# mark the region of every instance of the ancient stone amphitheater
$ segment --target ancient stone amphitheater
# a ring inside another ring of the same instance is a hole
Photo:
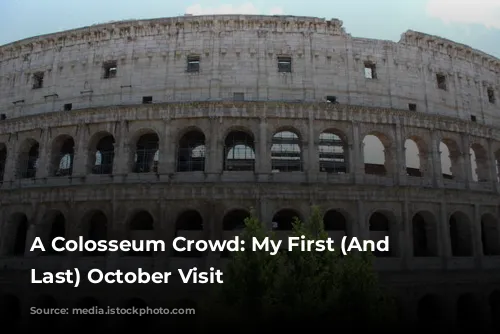
[[[403,33],[399,42],[356,38],[345,32],[341,21],[306,17],[228,16],[192,16],[108,23],[26,39],[0,47],[0,121],[1,162],[0,289],[11,318],[28,316],[30,306],[119,305],[164,306],[181,298],[184,306],[195,300],[200,291],[173,282],[168,285],[125,289],[123,285],[89,285],[76,289],[64,285],[28,285],[31,267],[54,271],[70,267],[161,271],[193,267],[224,267],[228,254],[160,252],[156,254],[78,253],[40,255],[28,251],[36,236],[99,239],[162,239],[170,242],[177,234],[196,239],[224,239],[235,235],[251,207],[269,227],[286,236],[293,217],[307,218],[313,204],[323,209],[325,226],[334,239],[346,235],[367,238],[390,236],[391,252],[379,254],[374,263],[384,281],[399,293],[402,318],[412,321],[439,318],[446,324],[492,328],[500,313],[500,280],[499,182],[497,162],[500,158],[500,60],[462,44],[413,31]],[[159,293],[175,285],[176,294]]]

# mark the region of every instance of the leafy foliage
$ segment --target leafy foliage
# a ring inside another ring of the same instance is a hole
[[[268,236],[276,241],[276,236],[267,229],[253,215],[245,221],[246,227],[241,236],[248,246],[244,252],[235,253],[224,274],[224,283],[216,287],[208,301],[205,311],[205,328],[216,328],[221,330],[223,325],[241,332],[252,332],[273,324],[282,330],[294,329],[307,322],[309,329],[343,328],[356,329],[388,329],[394,324],[396,311],[392,302],[382,290],[376,274],[372,268],[372,255],[368,253],[356,253],[341,256],[336,244],[334,252],[327,251],[321,252],[303,252],[298,248],[291,251],[281,252],[274,256],[264,251],[251,252],[250,247],[253,237],[261,241]],[[307,240],[324,240],[329,237],[323,227],[323,220],[318,208],[313,206],[312,215],[306,223],[296,220],[293,225],[292,236],[303,237]]]

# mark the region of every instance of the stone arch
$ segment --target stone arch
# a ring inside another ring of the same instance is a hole
[[[16,178],[35,178],[37,173],[40,146],[38,141],[30,138],[23,141],[19,148],[18,158],[16,170]]]
[[[369,222],[368,220],[370,235],[370,239],[376,242],[382,240],[387,237],[389,238],[389,251],[383,252],[377,250],[372,253],[378,257],[394,257],[398,255],[397,253],[399,244],[398,236],[394,214],[387,210],[375,210],[369,217]]]
[[[187,209],[180,213],[176,219],[175,228],[175,237],[183,237],[189,240],[193,240],[195,241],[203,239],[204,227],[204,220],[201,214],[197,210],[191,209]],[[194,250],[192,251],[176,252],[174,249],[174,256],[179,257],[202,257],[205,253]]]
[[[141,129],[135,133],[131,140],[131,147],[133,148],[131,151],[133,161],[132,168],[133,173],[158,173],[159,155],[159,149],[160,141],[158,133],[151,129]]]
[[[2,319],[2,326],[9,329],[8,332],[11,333],[16,333],[20,329],[20,325],[22,320],[22,314],[21,303],[18,297],[12,294],[5,294],[0,297],[0,319]]]
[[[103,211],[99,210],[91,210],[84,215],[83,222],[82,226],[84,230],[84,234],[87,240],[92,240],[97,242],[101,240],[108,240],[108,219],[106,215]],[[95,250],[97,251],[86,251],[84,254],[92,256],[97,256],[99,255],[104,256],[107,252],[102,252]]]
[[[439,296],[435,294],[427,294],[419,299],[417,307],[417,314],[419,331],[426,331],[433,330],[437,328],[442,328],[446,325],[444,317],[444,311],[443,302]]]
[[[342,240],[344,236],[349,236],[349,230],[348,219],[344,213],[341,210],[331,209],[326,211],[323,217],[323,223],[325,231],[328,233],[329,237],[333,239],[336,244],[340,245]]]
[[[373,131],[367,133],[363,138],[363,155],[365,170],[365,174],[384,176],[392,172],[392,162],[391,139],[386,135],[377,131]]]
[[[484,256],[491,256],[500,255],[500,236],[498,219],[493,215],[489,213],[481,215],[481,232],[482,248]]]
[[[297,218],[302,222],[302,218],[299,212],[293,209],[282,209],[275,213],[272,219],[273,230],[284,231],[291,231],[293,228],[293,223]]]
[[[57,252],[52,246],[52,240],[57,237],[66,237],[66,220],[65,216],[61,211],[57,210],[50,210],[43,216],[42,223],[38,230],[39,235],[44,241],[46,252],[42,253],[42,255],[64,255],[66,252]]]
[[[320,133],[318,146],[319,164],[320,172],[323,172],[337,174],[343,174],[348,173],[348,159],[348,143],[346,135],[341,131],[337,129],[328,129]]]
[[[177,156],[177,172],[201,172],[205,171],[206,147],[206,137],[203,131],[195,127],[190,127],[184,130],[182,136],[178,139]]]
[[[473,240],[471,226],[471,222],[468,216],[462,212],[458,211],[450,215],[449,222],[449,226],[450,240],[452,256],[459,257],[464,257],[473,256]]]
[[[495,333],[499,333],[500,331],[500,290],[496,290],[492,292],[491,293],[488,298],[490,312],[491,328],[494,332]]]
[[[458,327],[462,333],[467,333],[476,332],[479,328],[482,322],[481,315],[481,306],[477,298],[474,294],[470,293],[464,293],[459,296],[457,300],[456,309],[457,315],[456,315]]]
[[[37,297],[33,306],[40,309],[44,309],[44,313],[37,315],[33,315],[33,324],[36,329],[42,332],[53,332],[58,329],[60,322],[62,316],[60,315],[45,313],[55,308],[59,307],[57,300],[53,296],[44,294]]]
[[[85,333],[104,333],[105,331],[102,327],[104,321],[103,316],[103,311],[101,305],[98,300],[93,297],[83,297],[77,301],[73,310],[74,327],[72,331],[73,332],[84,334]]]
[[[233,240],[236,236],[240,234],[245,227],[245,220],[251,216],[250,212],[246,210],[242,209],[233,209],[226,213],[224,216],[222,224],[223,228],[223,240]],[[222,257],[227,257],[231,255],[231,252],[225,250],[221,254]]]
[[[439,144],[440,159],[441,163],[441,167],[443,178],[448,179],[455,179],[462,176],[461,164],[462,154],[460,147],[455,140],[448,138],[442,138]]]
[[[131,215],[128,226],[129,230],[129,240],[155,240],[154,236],[155,222],[153,216],[146,210],[137,210]],[[129,256],[145,256],[143,257],[153,256],[153,251],[137,251],[131,250],[126,254]]]
[[[29,226],[28,217],[23,213],[18,212],[11,214],[5,225],[1,234],[2,238],[2,246],[1,253],[10,256],[24,256],[26,248],[27,237]]]
[[[234,129],[226,135],[224,142],[223,167],[225,171],[253,171],[255,168],[255,144],[254,137],[251,131],[246,129]]]
[[[481,144],[477,143],[472,143],[469,149],[470,159],[470,164],[469,168],[471,168],[472,176],[472,181],[481,182],[486,182],[490,181],[490,174],[489,176],[490,171],[488,162],[489,160],[487,151]]]
[[[299,131],[288,127],[286,128],[278,129],[272,137],[271,144],[271,167],[273,172],[286,172],[303,171],[302,153],[302,140]]]
[[[435,216],[431,212],[425,211],[419,211],[413,216],[412,221],[413,256],[418,257],[435,257],[439,255],[438,246],[438,225]]]
[[[51,150],[50,173],[51,176],[68,176],[72,175],[74,162],[75,150],[75,142],[72,136],[64,134],[56,137],[52,142]]]
[[[0,143],[0,182],[4,180],[4,177],[7,159],[7,148],[5,144],[4,143]]]
[[[151,314],[146,314],[141,316],[137,315],[127,315],[129,314],[123,316],[123,320],[121,326],[123,326],[123,332],[130,332],[134,331],[141,332],[147,332],[151,325],[151,321],[152,319]],[[134,297],[124,301],[123,306],[125,308],[137,308],[144,309],[148,307],[148,303],[144,300],[138,297]]]
[[[90,140],[88,149],[89,163],[89,168],[88,172],[95,174],[113,174],[113,167],[115,152],[115,140],[114,136],[110,133],[106,131],[100,131],[92,136]]]
[[[404,144],[405,156],[406,174],[409,176],[418,177],[422,177],[426,169],[427,163],[427,146],[422,138],[415,136],[409,136],[406,140]]]

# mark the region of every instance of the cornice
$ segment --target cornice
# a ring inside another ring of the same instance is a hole
[[[478,64],[500,74],[500,59],[486,53],[463,44],[459,43],[437,36],[427,34],[411,30],[409,30],[402,34],[399,44],[418,47],[425,50],[436,51],[449,56],[466,60],[473,63]]]
[[[162,103],[145,105],[141,104],[135,105],[99,107],[74,110],[70,112],[62,111],[33,115],[10,119],[0,122],[0,134],[10,134],[41,129],[90,124],[129,121],[141,121],[168,120],[218,117],[231,119],[238,118],[273,119],[281,118],[308,120],[311,112],[316,120],[394,125],[421,128],[432,130],[464,133],[487,138],[500,139],[500,128],[488,126],[459,119],[454,117],[395,109],[324,103],[265,102],[264,102],[192,102]]]
[[[105,23],[28,38],[0,46],[0,58],[10,58],[38,50],[42,50],[74,44],[121,38],[131,39],[142,36],[178,34],[179,30],[198,32],[203,31],[210,31],[217,32],[249,29],[285,32],[312,32],[336,35],[346,35],[342,21],[335,19],[328,20],[314,17],[253,15],[206,15],[204,16],[183,16],[142,20],[133,20]]]

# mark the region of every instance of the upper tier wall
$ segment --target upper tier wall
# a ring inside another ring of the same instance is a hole
[[[286,100],[315,101],[324,100],[326,96],[336,96],[339,103],[375,106],[408,110],[410,103],[415,104],[418,111],[457,117],[470,120],[473,115],[477,122],[500,127],[500,60],[469,47],[436,37],[411,31],[406,32],[398,43],[353,37],[345,33],[341,21],[315,18],[270,16],[224,16],[190,16],[142,21],[130,21],[104,24],[26,39],[0,47],[0,112],[11,118],[40,113],[64,110],[64,104],[72,104],[72,109],[110,105],[141,103],[143,96],[152,96],[154,102],[233,99],[234,93],[244,93],[244,100]],[[291,57],[291,73],[278,72],[277,59],[279,55]],[[190,54],[200,56],[200,72],[187,72],[187,58]],[[103,65],[106,61],[116,61],[116,77],[105,79]],[[375,65],[376,79],[365,79],[365,67],[368,62]],[[34,88],[36,73],[43,73],[43,84],[41,88]],[[440,89],[437,82],[437,74],[444,76],[446,89]]]

